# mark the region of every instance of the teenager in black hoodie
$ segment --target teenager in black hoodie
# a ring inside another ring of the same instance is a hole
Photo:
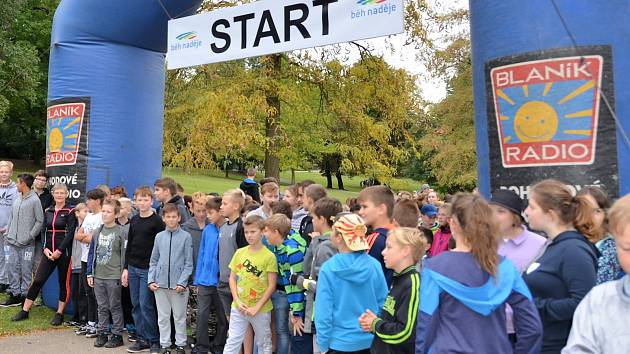
[[[168,177],[164,177],[157,180],[154,185],[155,189],[155,196],[160,204],[157,215],[162,216],[162,206],[169,203],[176,205],[179,211],[180,219],[180,225],[184,224],[190,217],[190,215],[182,197],[177,194],[177,184],[173,178]]]
[[[368,309],[359,319],[359,323],[364,331],[374,333],[374,339],[370,349],[372,354],[414,354],[416,335],[416,325],[419,302],[420,276],[415,267],[426,250],[426,242],[418,229],[404,227],[395,229],[389,232],[383,254],[386,267],[395,271],[391,288],[378,317]]]
[[[582,299],[596,285],[597,257],[595,248],[583,235],[576,231],[574,224],[577,210],[590,207],[584,197],[573,197],[568,187],[560,181],[549,179],[538,183],[530,189],[529,205],[525,211],[532,229],[543,231],[549,237],[544,253],[530,265],[525,272],[524,279],[532,293],[543,324],[543,343],[541,353],[559,353],[566,343],[571,329],[574,312]]]
[[[260,193],[259,189],[259,185],[254,179],[257,172],[255,168],[248,168],[246,178],[242,181],[239,187],[245,194],[251,196],[253,200],[257,202],[257,203],[261,203]]]

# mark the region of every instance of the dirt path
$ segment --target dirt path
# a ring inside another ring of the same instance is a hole
[[[89,339],[82,336],[78,336],[70,329],[53,331],[39,332],[22,336],[13,336],[0,338],[0,354],[55,354],[59,353],[70,354],[100,353],[105,354],[118,354],[127,353],[126,348],[129,344],[126,338],[126,334],[122,335],[125,339],[125,346],[116,349],[96,348],[93,347],[95,339]]]

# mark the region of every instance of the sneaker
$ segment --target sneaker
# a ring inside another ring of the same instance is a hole
[[[4,303],[0,304],[1,307],[13,307],[18,306],[22,304],[22,298],[23,297],[19,296],[10,295],[9,297]]]
[[[22,310],[19,312],[14,316],[13,316],[11,320],[14,321],[20,321],[25,320],[29,318],[29,312],[27,311]]]
[[[101,333],[102,334],[98,334],[97,338],[94,344],[94,347],[101,347],[105,346],[106,343],[108,343],[108,338],[107,334]]]
[[[109,341],[105,344],[105,348],[114,348],[119,347],[124,345],[123,339],[121,335],[112,335]]]
[[[6,284],[0,284],[0,293],[5,293],[8,288],[8,285]]]
[[[128,341],[131,342],[136,342],[137,340],[137,334],[132,332],[128,334]]]
[[[50,322],[52,326],[60,326],[63,322],[63,318],[64,320],[63,314],[59,313],[55,313],[51,322]]]
[[[86,333],[85,332],[85,337],[88,338],[93,338],[97,337],[97,331],[95,327],[93,326],[89,326],[89,327]]]
[[[65,321],[63,324],[68,327],[77,327],[77,330],[82,324],[80,322],[69,320],[71,321]]]
[[[132,353],[136,353],[143,352],[147,351],[150,347],[149,344],[146,343],[142,341],[136,341],[134,344],[127,348],[127,352]]]
[[[161,348],[159,344],[157,343],[153,343],[152,345],[151,343],[150,352],[152,354],[157,354],[161,353]]]
[[[76,336],[77,335],[84,335],[87,333],[91,326],[87,325],[89,324],[85,324],[81,326],[75,331]]]
[[[170,347],[164,347],[160,350],[159,354],[171,354],[171,352]]]
[[[177,346],[175,350],[176,354],[185,354],[185,350],[184,347],[178,346]]]

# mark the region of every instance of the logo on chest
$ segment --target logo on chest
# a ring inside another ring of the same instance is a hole
[[[394,298],[390,295],[388,295],[383,306],[383,310],[390,314],[392,316],[394,316],[395,312],[396,302]]]

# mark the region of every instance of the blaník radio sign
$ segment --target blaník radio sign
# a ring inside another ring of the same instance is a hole
[[[525,186],[544,178],[558,178],[575,185],[607,185],[617,190],[617,170],[615,126],[610,112],[602,100],[602,91],[614,108],[612,84],[612,68],[610,48],[605,46],[585,47],[549,50],[495,59],[486,64],[486,79],[488,110],[488,127],[491,173],[491,185],[493,189],[518,185]]]

